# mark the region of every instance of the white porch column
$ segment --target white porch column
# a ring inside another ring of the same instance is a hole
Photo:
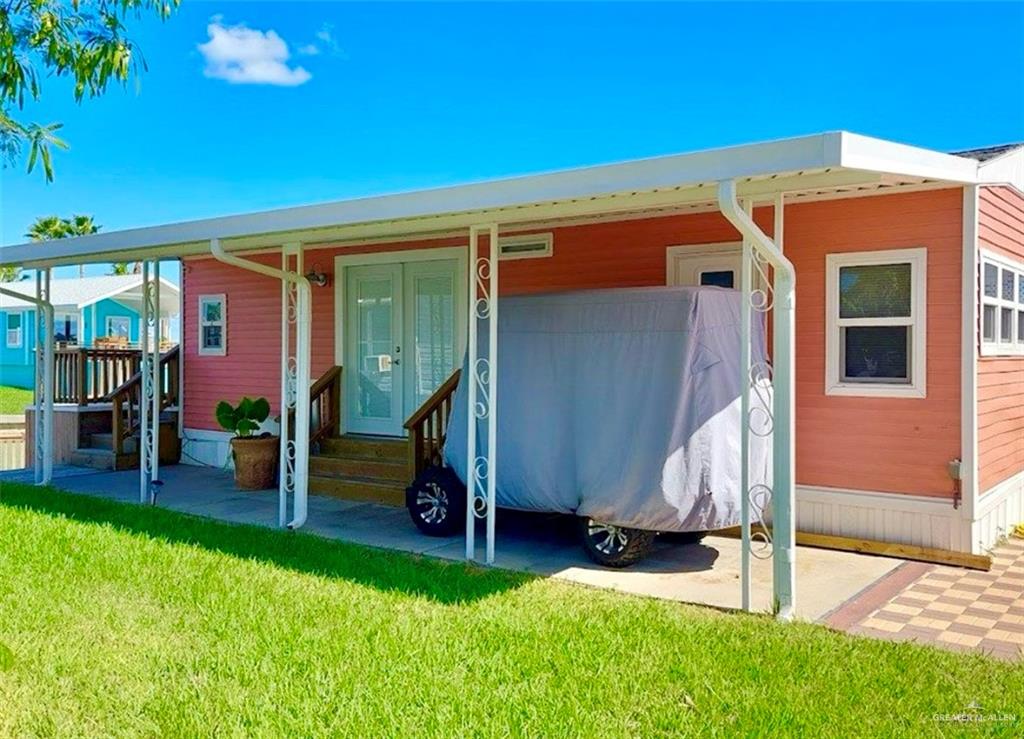
[[[50,292],[50,271],[47,267],[36,271],[36,291],[34,296],[29,296],[0,287],[0,294],[35,304],[35,336],[36,348],[34,391],[34,439],[33,452],[34,480],[37,485],[48,485],[52,478],[53,454],[54,343],[53,338],[54,310],[49,300]],[[27,326],[22,324],[22,345],[29,347]]]
[[[470,375],[467,387],[467,462],[466,559],[475,560],[475,519],[486,517],[486,539],[485,562],[493,565],[495,554],[497,442],[498,322],[499,231],[497,223],[470,227],[469,252],[470,270],[468,292],[469,307],[468,370]],[[479,356],[478,324],[480,320],[487,320],[488,332],[487,356]],[[477,420],[485,420],[487,435],[487,451],[481,455],[478,447]],[[481,256],[479,252],[479,236],[484,230],[489,234],[489,256]]]
[[[35,482],[39,485],[48,485],[52,478],[53,458],[53,440],[54,350],[54,309],[50,301],[51,289],[51,270],[47,268],[37,271],[36,311],[37,321],[36,345],[37,349],[35,435]]]
[[[282,246],[281,272],[293,278],[282,280],[281,327],[281,434],[279,492],[279,526],[288,526],[287,501],[290,494],[294,498],[294,522],[301,520],[297,525],[301,526],[306,517],[306,495],[308,486],[309,426],[310,400],[310,334],[311,308],[308,282],[304,294],[298,277],[305,281],[302,244],[294,243]],[[289,416],[292,411],[295,415],[294,430],[291,427]],[[293,351],[292,333],[295,338]]]
[[[740,291],[744,299],[741,304],[741,339],[740,354],[741,422],[740,451],[742,460],[740,485],[741,539],[741,606],[744,611],[751,611],[751,538],[749,460],[750,462],[750,436],[748,420],[750,416],[750,393],[748,387],[751,362],[751,310],[746,299],[752,292],[753,257],[751,240],[744,235],[742,242],[740,281]],[[743,203],[744,212],[749,215],[752,211],[752,204],[749,200]]]
[[[752,507],[760,517],[769,498],[772,508],[772,533],[763,528],[759,535],[770,547],[773,563],[773,605],[780,620],[793,619],[795,606],[795,431],[794,420],[795,386],[795,270],[776,242],[768,238],[754,222],[749,208],[741,208],[736,198],[736,183],[730,180],[719,182],[718,202],[721,212],[744,238],[743,291],[742,348],[744,355],[742,392],[743,506],[748,509],[743,539],[743,606],[749,608],[750,555],[753,551],[753,537],[749,531],[749,512]],[[749,484],[749,458],[746,454],[751,433],[763,433],[752,428],[754,413],[749,403],[752,390],[761,404],[756,410],[763,429],[765,418],[772,437],[772,485]],[[762,312],[774,311],[772,367],[750,365],[751,310]],[[780,196],[776,201],[776,237],[781,244],[782,200]],[[770,402],[764,403],[763,394],[755,392],[770,377],[773,389]],[[755,269],[759,284],[754,287]]]
[[[161,377],[159,341],[159,260],[153,260],[152,265],[145,259],[142,263],[142,296],[139,328],[141,391],[139,405],[140,426],[139,441],[140,469],[140,504],[152,503],[152,482],[158,478],[159,458],[159,437],[161,402]]]

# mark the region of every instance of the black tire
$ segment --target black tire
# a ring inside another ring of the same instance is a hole
[[[648,555],[657,536],[657,532],[603,524],[588,517],[579,517],[579,523],[584,550],[595,563],[605,567],[622,568],[636,563]]]
[[[433,466],[424,470],[406,490],[406,506],[414,523],[420,531],[429,536],[448,537],[465,530],[466,487],[450,468]]]

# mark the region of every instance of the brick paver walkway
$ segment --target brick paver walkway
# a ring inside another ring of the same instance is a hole
[[[854,633],[895,640],[912,640],[958,650],[981,651],[1005,659],[1024,660],[1024,538],[1011,538],[993,553],[993,565],[989,573],[952,567],[908,563],[826,618],[828,625]]]

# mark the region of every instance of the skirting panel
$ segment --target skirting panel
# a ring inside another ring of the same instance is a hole
[[[185,428],[183,434],[181,463],[191,465],[233,469],[230,451],[230,441],[232,434],[225,432]]]
[[[962,511],[953,507],[952,500],[886,493],[803,486],[796,486],[796,527],[798,531],[964,552],[971,551],[967,524],[962,515]]]
[[[1024,522],[1024,470],[981,494],[978,505],[977,517],[972,527],[972,539],[975,545],[975,553],[981,553],[991,548],[1001,539],[1009,535],[1015,526]]]

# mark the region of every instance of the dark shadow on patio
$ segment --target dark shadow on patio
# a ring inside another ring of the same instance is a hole
[[[445,604],[467,603],[516,588],[536,578],[527,574],[440,560],[402,552],[396,552],[328,539],[312,534],[282,531],[253,525],[229,523],[156,507],[148,507],[62,491],[52,487],[40,488],[18,483],[4,482],[0,491],[0,505],[23,508],[84,523],[109,525],[131,533],[174,544],[190,545],[240,558],[263,562],[294,571],[324,577],[343,579],[383,591],[430,599]]]

